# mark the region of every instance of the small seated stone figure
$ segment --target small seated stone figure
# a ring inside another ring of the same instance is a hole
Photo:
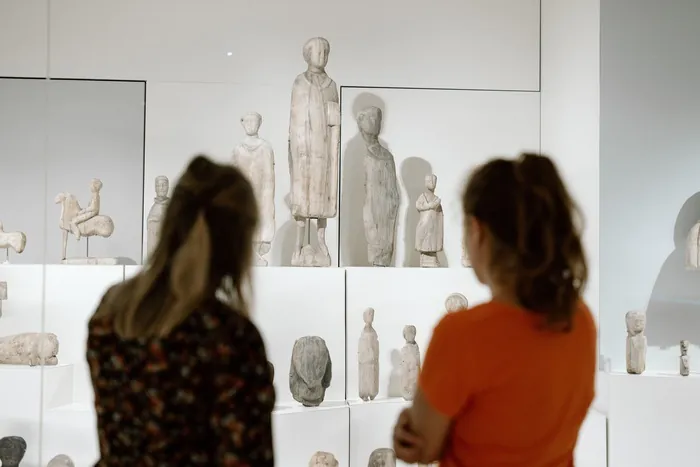
[[[29,365],[29,366],[44,365],[58,365],[57,355],[59,348],[59,343],[56,335],[52,333],[21,333],[0,338],[0,364]]]
[[[631,311],[626,314],[627,339],[626,340],[626,365],[627,373],[632,374],[642,374],[645,369],[645,364],[647,345],[647,338],[643,333],[645,328],[646,320],[646,313],[639,311]]]
[[[74,463],[70,457],[64,454],[59,454],[53,458],[48,462],[47,467],[75,467]]]
[[[100,214],[100,195],[99,193],[103,185],[100,179],[93,178],[90,184],[91,198],[87,207],[78,211],[76,215],[70,220],[70,230],[75,235],[78,240],[81,238],[81,233],[78,227],[78,225],[83,223],[95,217]]]
[[[338,467],[339,464],[334,455],[328,452],[319,451],[314,453],[309,462],[309,467]]]
[[[449,295],[445,301],[445,310],[449,313],[458,311],[462,309],[467,309],[469,305],[468,300],[463,294],[459,293],[454,293]]]
[[[307,336],[296,340],[293,348],[289,376],[289,386],[294,399],[307,407],[314,407],[319,405],[323,402],[326,390],[330,385],[332,374],[332,364],[329,351],[324,340],[317,336]]]
[[[396,467],[396,457],[395,453],[393,449],[387,448],[378,448],[373,451],[370,455],[368,463],[368,467]]]
[[[416,392],[421,363],[420,350],[415,340],[416,332],[415,326],[411,325],[404,326],[403,335],[406,342],[401,351],[401,392],[404,399],[409,401],[413,400]]]
[[[690,371],[688,354],[689,342],[688,340],[680,340],[680,349],[681,353],[680,358],[680,376],[689,376]]]
[[[26,452],[27,446],[26,441],[22,438],[18,436],[7,436],[0,439],[0,465],[3,467],[18,467]]]

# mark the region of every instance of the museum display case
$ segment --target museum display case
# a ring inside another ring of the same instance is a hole
[[[462,248],[461,188],[470,169],[493,156],[545,151],[573,138],[561,125],[580,126],[581,118],[556,109],[560,98],[544,92],[542,79],[560,79],[542,38],[556,22],[576,19],[559,13],[551,0],[439,1],[437,5],[407,5],[397,0],[360,1],[345,9],[311,0],[274,6],[239,2],[151,2],[147,8],[135,0],[112,4],[87,0],[0,2],[0,262],[0,348],[0,437],[20,436],[27,445],[8,440],[23,455],[22,466],[73,465],[91,466],[99,455],[92,390],[86,356],[87,322],[107,288],[137,274],[158,240],[158,226],[180,173],[196,152],[239,166],[253,182],[264,220],[255,245],[253,317],[265,340],[277,397],[273,423],[277,466],[331,465],[360,467],[386,461],[396,414],[409,404],[418,369],[435,324],[452,308],[448,297],[474,305],[489,299],[488,290],[477,281]],[[597,217],[597,163],[559,150],[557,160],[586,214]],[[577,454],[584,467],[602,467],[605,454],[605,415],[592,408]],[[11,363],[3,362],[2,339],[16,335],[41,345]],[[322,131],[309,137],[297,128],[321,122]],[[319,364],[311,371],[294,364],[305,357]],[[318,178],[335,181],[320,191],[311,189]],[[587,300],[597,305],[597,284],[594,279]],[[422,28],[406,27],[408,20],[422,22]],[[597,243],[586,239],[597,260]]]

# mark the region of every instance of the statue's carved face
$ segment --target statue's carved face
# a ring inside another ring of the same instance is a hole
[[[91,191],[91,192],[96,193],[100,191],[102,187],[102,182],[98,179],[92,179],[90,187]]]
[[[320,69],[324,69],[328,62],[329,48],[326,42],[318,37],[309,41],[304,48],[304,58],[308,65]]]
[[[370,308],[367,308],[363,313],[363,318],[365,323],[368,324],[372,324],[372,323],[374,319],[374,309]]]
[[[646,324],[646,317],[645,313],[639,312],[637,311],[627,312],[626,318],[626,322],[627,326],[629,332],[635,334],[641,333],[644,329]]]
[[[363,133],[377,136],[381,133],[382,117],[382,113],[380,109],[376,107],[370,107],[360,112],[358,116],[358,126]]]
[[[155,189],[157,197],[166,197],[168,193],[169,189],[169,182],[167,178],[162,176],[156,177],[155,185]]]
[[[680,343],[681,351],[683,352],[687,352],[689,346],[689,342],[686,340],[682,340]]]
[[[404,327],[403,335],[406,341],[409,342],[413,342],[415,339],[416,334],[416,330],[415,326],[409,325]]]
[[[258,134],[259,129],[261,125],[262,120],[259,114],[250,113],[241,118],[241,123],[244,129],[245,133],[249,136],[253,136]]]
[[[430,175],[426,175],[425,180],[425,184],[426,188],[430,191],[434,191],[436,188],[437,178],[435,175],[431,174]]]

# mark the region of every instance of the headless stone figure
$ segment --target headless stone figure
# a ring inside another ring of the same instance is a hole
[[[329,352],[324,340],[316,335],[299,338],[294,344],[291,361],[289,377],[290,390],[295,400],[305,406],[310,407],[318,406],[323,402],[326,390],[330,385],[332,374],[332,366]]]
[[[363,316],[365,325],[362,331],[358,346],[358,360],[359,370],[358,374],[359,382],[359,397],[364,401],[374,400],[378,393],[379,389],[379,345],[378,336],[372,325],[374,318],[374,309],[369,308],[364,311]]]
[[[414,325],[408,325],[404,327],[403,336],[406,342],[401,351],[401,392],[404,399],[410,401],[414,398],[417,387],[418,377],[420,370],[421,360],[419,347],[415,341],[416,329]]]

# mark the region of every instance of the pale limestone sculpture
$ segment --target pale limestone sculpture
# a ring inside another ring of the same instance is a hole
[[[416,231],[415,249],[420,253],[420,267],[440,267],[440,263],[438,259],[437,254],[443,250],[443,231],[444,217],[442,208],[441,199],[435,195],[437,177],[433,174],[425,176],[425,183],[426,191],[420,195],[416,203],[416,208],[419,212],[419,219]]]
[[[21,254],[24,250],[26,246],[26,234],[20,231],[12,232],[5,232],[2,222],[0,222],[0,249],[6,249],[6,263],[9,263],[9,249],[13,249],[16,253]]]
[[[59,348],[59,343],[56,335],[52,333],[23,333],[0,338],[0,364],[27,365],[31,366],[42,365],[58,365],[57,355]]]
[[[53,458],[48,462],[47,467],[75,467],[74,463],[70,457],[64,454],[59,454]]]
[[[330,385],[332,374],[332,364],[329,351],[324,340],[316,336],[308,336],[295,340],[291,360],[289,376],[289,382],[290,390],[295,400],[305,406],[310,407],[318,406],[323,402],[326,390]]]
[[[455,312],[464,309],[468,309],[468,300],[463,294],[459,293],[454,293],[449,295],[445,301],[444,305],[447,312]]]
[[[680,349],[681,353],[680,358],[680,376],[689,376],[690,370],[688,353],[689,341],[685,340],[680,340]]]
[[[461,258],[462,266],[465,267],[471,267],[471,261],[470,261],[468,253],[464,244],[462,246],[462,253]]]
[[[334,455],[328,452],[319,451],[314,453],[309,462],[309,467],[338,467],[339,464]]]
[[[337,85],[326,73],[325,68],[330,50],[330,45],[326,39],[318,37],[308,40],[303,48],[303,56],[309,68],[295,79],[292,90],[289,135],[289,150],[291,185],[291,213],[297,224],[297,239],[291,262],[292,266],[330,266],[331,260],[325,237],[327,219],[335,217],[337,212],[340,130],[340,109]],[[310,230],[311,218],[316,220],[318,248],[310,244]]]
[[[419,347],[415,341],[416,329],[414,325],[408,325],[404,327],[403,336],[406,342],[401,351],[401,392],[404,399],[409,401],[413,400],[416,392],[421,363],[421,359]]]
[[[22,438],[18,436],[7,436],[0,439],[0,464],[4,467],[18,467],[26,452],[27,446],[26,441]]]
[[[149,211],[147,219],[147,255],[151,256],[157,245],[159,237],[161,223],[170,200],[168,195],[169,191],[169,179],[165,176],[160,175],[155,178],[155,190],[156,196],[153,204]]]
[[[79,241],[83,237],[99,236],[105,238],[110,237],[114,230],[113,220],[108,216],[100,214],[100,191],[103,183],[98,179],[91,179],[91,199],[87,208],[81,209],[78,200],[74,195],[67,193],[60,193],[55,197],[54,202],[61,205],[61,212],[59,226],[63,234],[62,254],[61,258],[65,264],[116,264],[116,258],[86,258],[66,259],[66,253],[68,233],[73,233]]]
[[[627,329],[626,348],[626,368],[628,373],[633,374],[642,374],[645,369],[645,364],[647,345],[647,339],[644,332],[646,321],[646,313],[639,311],[630,311],[625,316]]]
[[[253,186],[260,215],[260,222],[254,240],[255,261],[256,266],[267,266],[268,262],[263,256],[270,251],[275,232],[275,211],[274,198],[275,194],[274,151],[268,142],[260,138],[258,134],[262,121],[262,116],[254,111],[243,116],[240,120],[246,134],[245,140],[233,150],[233,163],[246,176]]]
[[[373,451],[370,455],[368,463],[368,467],[396,467],[396,457],[395,453],[393,449],[387,448],[378,448]]]
[[[689,270],[700,270],[700,221],[698,221],[691,229],[687,237],[686,248],[686,268]]]
[[[379,345],[378,336],[372,325],[374,318],[374,309],[368,307],[363,314],[363,318],[365,325],[362,331],[358,346],[358,375],[359,397],[364,401],[374,400],[378,393],[379,389]]]
[[[7,290],[7,282],[1,281],[0,284],[0,316],[2,316],[2,302],[8,299]]]
[[[365,155],[363,160],[365,177],[365,199],[363,207],[363,216],[365,235],[368,246],[368,261],[373,266],[391,266],[393,257],[396,232],[396,222],[400,200],[394,157],[389,150],[382,146],[379,140],[382,124],[382,110],[376,107],[368,107],[360,112],[357,117],[358,126],[366,147]]]

